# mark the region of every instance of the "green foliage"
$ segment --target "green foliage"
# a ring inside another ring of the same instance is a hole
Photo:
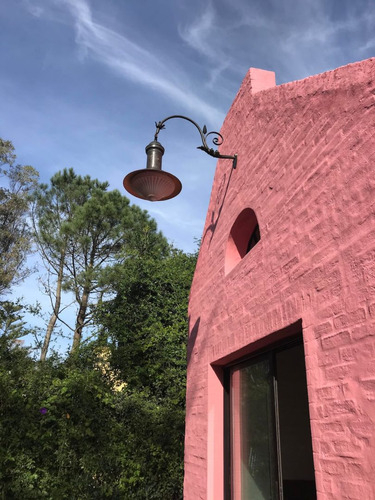
[[[129,203],[118,191],[107,192],[107,183],[76,175],[71,168],[53,176],[49,185],[40,185],[33,195],[35,231],[41,253],[62,287],[74,293],[79,309],[75,330],[88,324],[93,316],[99,335],[94,341],[81,343],[66,360],[55,353],[42,362],[35,361],[18,340],[21,336],[32,332],[23,319],[25,308],[22,304],[3,300],[0,304],[0,499],[84,499],[178,500],[182,498],[187,320],[187,303],[196,257],[170,248],[148,213]],[[10,242],[16,250],[0,257],[0,291],[8,291],[22,275],[21,269],[30,239],[26,221],[30,191],[35,184],[35,170],[15,165],[14,148],[9,141],[0,141],[0,173],[6,176],[8,187],[0,188],[0,225],[13,220],[15,234],[20,241],[12,241],[0,235],[0,249]],[[61,305],[56,300],[49,325],[52,332]],[[9,273],[11,256],[16,264]]]
[[[121,391],[114,391],[110,377],[105,376],[100,368],[100,348],[92,345],[64,361],[52,356],[43,363],[32,361],[25,350],[1,337],[0,343],[0,495],[7,499],[58,499],[62,498],[83,499],[181,499],[182,471],[183,410],[170,403],[157,404],[148,394],[134,392],[126,388]]]
[[[180,500],[182,496],[187,313],[187,300],[196,258],[173,250],[159,259],[134,256],[115,266],[112,276],[114,298],[101,306],[97,319],[102,334],[94,342],[82,344],[76,352],[66,359],[53,355],[43,363],[32,360],[25,349],[15,342],[12,336],[3,334],[0,338],[0,498],[13,499],[88,499]]]
[[[73,169],[66,170],[57,173],[51,178],[50,185],[41,185],[35,194],[34,216],[36,236],[41,254],[46,262],[48,271],[56,276],[56,300],[54,304],[52,327],[59,314],[61,305],[60,296],[62,290],[73,292],[78,310],[74,332],[73,348],[77,347],[80,341],[83,328],[91,323],[92,314],[110,286],[108,279],[108,270],[113,264],[135,255],[159,255],[167,252],[167,241],[157,230],[155,221],[144,211],[135,206],[131,206],[128,199],[117,191],[107,191],[108,184],[100,182],[87,176],[82,177],[74,173]],[[47,330],[46,338],[52,333]],[[45,345],[44,351],[49,347]]]
[[[13,285],[23,280],[29,272],[25,267],[25,259],[31,245],[30,230],[27,222],[27,218],[30,202],[30,192],[36,185],[38,174],[31,166],[23,166],[15,163],[16,157],[12,143],[0,138],[0,176],[3,182],[0,188],[0,295],[8,292]]]
[[[197,257],[172,250],[169,256],[157,260],[146,258],[129,259],[116,269],[113,281],[114,299],[102,305],[98,319],[102,327],[102,339],[106,338],[111,349],[111,365],[126,383],[126,404],[128,436],[132,439],[127,443],[133,447],[131,455],[136,459],[139,476],[129,484],[130,499],[161,498],[175,499],[182,498],[186,355],[187,323],[187,307],[189,291]]]
[[[111,407],[111,390],[90,359],[77,359],[71,365],[53,358],[42,364],[31,361],[24,349],[5,342],[2,337],[0,379],[1,409],[0,438],[1,443],[0,468],[0,490],[6,498],[34,499],[45,498],[113,498],[105,493],[112,489],[110,478],[112,471],[109,465],[117,444],[110,440],[116,436],[107,431],[116,423]]]
[[[25,324],[22,318],[27,308],[18,301],[6,300],[5,296],[11,292],[12,287],[24,279],[30,273],[25,264],[26,257],[30,250],[32,241],[31,234],[27,219],[29,213],[30,199],[30,194],[36,185],[38,177],[36,170],[29,166],[23,166],[15,163],[16,159],[15,149],[11,141],[6,141],[0,138],[0,300],[0,334],[9,339],[15,340],[25,334]]]
[[[40,307],[38,303],[34,306],[24,305],[19,299],[15,301],[0,301],[0,335],[5,336],[8,340],[14,341],[26,335],[36,333],[37,328],[31,329],[27,325],[23,318],[26,313],[34,315],[38,315]]]
[[[179,399],[184,390],[184,380],[181,380],[181,371],[185,371],[186,363],[187,314],[187,306],[189,291],[197,257],[173,250],[169,256],[161,259],[129,259],[123,265],[116,268],[112,286],[117,295],[113,300],[103,305],[99,321],[113,342],[113,362],[115,367],[121,371],[122,378],[137,390],[148,390],[155,398],[175,397]]]

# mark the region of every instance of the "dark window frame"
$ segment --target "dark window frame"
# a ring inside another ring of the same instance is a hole
[[[278,483],[277,487],[278,491],[278,500],[283,500],[283,490],[281,470],[282,465],[281,460],[279,417],[278,405],[277,382],[276,355],[280,352],[296,346],[303,345],[302,331],[264,348],[260,349],[255,352],[242,357],[228,364],[224,368],[223,376],[224,398],[224,500],[232,500],[231,469],[231,445],[231,420],[230,397],[230,388],[231,374],[233,369],[240,369],[262,360],[263,359],[268,359],[272,368],[272,375],[273,379],[272,390],[272,395],[274,407],[273,420],[274,437],[276,445],[276,463]]]

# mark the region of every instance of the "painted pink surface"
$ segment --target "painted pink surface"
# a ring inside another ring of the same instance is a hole
[[[236,220],[233,224],[230,231],[226,247],[225,262],[225,274],[228,274],[242,259],[246,255],[248,243],[257,223],[256,215],[253,210],[246,208],[238,215]]]
[[[238,170],[231,170],[231,161],[219,160],[214,181],[197,267],[191,291],[189,315],[190,325],[185,456],[185,500],[223,500],[223,408],[222,365],[288,334],[287,326],[302,320],[316,480],[318,499],[375,499],[375,174],[375,58],[302,80],[274,87],[271,73],[250,69],[220,131],[226,139],[220,150],[224,154],[238,153]],[[246,208],[254,210],[260,226],[261,241],[226,274],[226,250],[231,229],[239,214]]]
[[[260,69],[256,68],[250,68],[248,73],[249,83],[251,89],[251,93],[254,94],[260,91],[268,89],[276,85],[275,74],[274,72]]]

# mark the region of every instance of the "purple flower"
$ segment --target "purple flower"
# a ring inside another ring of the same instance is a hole
[[[47,408],[43,407],[41,408],[39,409],[41,410],[39,410],[42,415],[45,415],[47,412]]]

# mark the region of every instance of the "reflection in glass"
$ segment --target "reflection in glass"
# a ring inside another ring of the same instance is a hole
[[[276,486],[277,482],[276,451],[274,431],[273,400],[273,381],[269,359],[264,359],[241,368],[233,369],[231,377],[231,404],[232,482],[232,500],[272,500],[277,498]]]

